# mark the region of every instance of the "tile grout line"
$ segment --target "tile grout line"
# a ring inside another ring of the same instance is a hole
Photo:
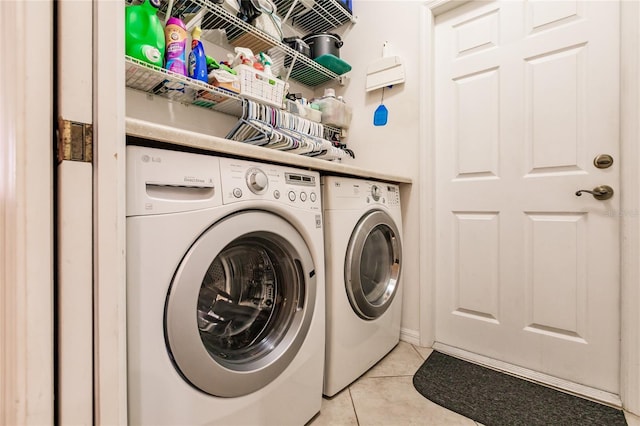
[[[411,344],[411,346],[413,349],[419,356],[422,360],[423,362],[426,361],[426,358],[423,358],[422,354],[416,349],[415,345]],[[434,350],[431,348],[430,348],[430,349]]]
[[[412,377],[416,374],[414,373],[410,374],[391,375],[381,376],[373,376],[363,377],[363,379],[378,379],[393,378]]]
[[[349,386],[347,390],[348,390],[350,399],[354,413],[356,420],[356,422],[357,426],[360,426],[360,422],[358,416],[351,392],[351,387]]]

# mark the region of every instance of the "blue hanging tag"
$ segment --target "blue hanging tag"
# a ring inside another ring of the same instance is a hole
[[[387,124],[388,116],[388,111],[386,107],[382,104],[380,104],[374,113],[373,122],[374,126],[384,126]]]

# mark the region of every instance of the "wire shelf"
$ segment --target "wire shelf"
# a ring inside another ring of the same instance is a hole
[[[274,0],[280,14],[281,13],[285,22],[290,20],[292,26],[298,27],[310,33],[325,32],[341,26],[348,22],[356,23],[352,13],[335,0]]]
[[[174,101],[193,105],[233,115],[240,115],[242,110],[241,97],[233,93],[175,73],[153,65],[145,63],[126,55],[125,59],[126,73],[126,86],[130,88],[166,98]]]
[[[196,4],[206,11],[202,17],[201,28],[206,29],[219,29],[224,31],[230,44],[236,47],[247,47],[255,53],[267,52],[272,60],[272,73],[287,82],[291,78],[307,86],[313,87],[340,77],[337,74],[314,61],[253,26],[243,21],[230,13],[221,6],[213,3],[209,0],[182,0],[187,3]]]
[[[162,17],[169,13],[173,16],[180,16],[187,22],[197,22],[203,30],[203,34],[208,31],[219,30],[224,32],[229,43],[235,47],[245,47],[251,49],[256,55],[260,52],[265,52],[272,58],[272,73],[286,82],[290,78],[309,87],[314,87],[332,80],[336,79],[340,76],[286,45],[279,40],[249,24],[228,11],[224,7],[209,0],[176,0],[172,2],[162,1],[159,13]],[[327,10],[336,13],[334,9],[341,8],[335,0],[323,0],[317,3],[318,11]],[[318,17],[321,12],[313,13],[319,21],[328,19],[332,22],[338,22],[329,11],[326,17]],[[331,5],[329,8],[320,4]],[[132,3],[136,0],[127,0]],[[279,8],[280,13],[285,13]]]
[[[330,126],[326,124],[324,124],[324,138],[331,141],[339,141],[341,136],[341,129]]]
[[[197,106],[240,117],[242,113],[242,96],[230,92],[180,75],[167,70],[138,60],[138,59],[126,56],[126,86],[130,88],[150,94],[164,97],[174,101]],[[324,125],[325,137],[330,140],[335,140],[340,138],[341,129]]]

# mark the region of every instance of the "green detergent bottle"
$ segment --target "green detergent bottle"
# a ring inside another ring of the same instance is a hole
[[[160,5],[160,0],[144,0],[143,4],[135,5],[128,5],[125,9],[125,20],[126,54],[132,57],[157,66],[162,67],[165,54],[165,43],[164,30],[161,22],[157,15],[157,10]]]

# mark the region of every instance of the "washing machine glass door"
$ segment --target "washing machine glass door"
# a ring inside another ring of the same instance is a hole
[[[400,234],[392,218],[384,211],[376,210],[370,212],[362,217],[352,233],[345,258],[345,284],[350,303],[356,313],[364,319],[371,320],[378,318],[388,309],[397,291],[401,268],[402,252]]]
[[[168,295],[165,313],[165,328],[168,347],[175,366],[183,377],[195,387],[209,394],[224,397],[241,396],[262,388],[276,378],[292,361],[305,339],[312,319],[316,294],[315,270],[311,254],[303,238],[291,224],[278,216],[266,212],[248,211],[233,215],[215,224],[199,237],[184,257],[176,273]]]

